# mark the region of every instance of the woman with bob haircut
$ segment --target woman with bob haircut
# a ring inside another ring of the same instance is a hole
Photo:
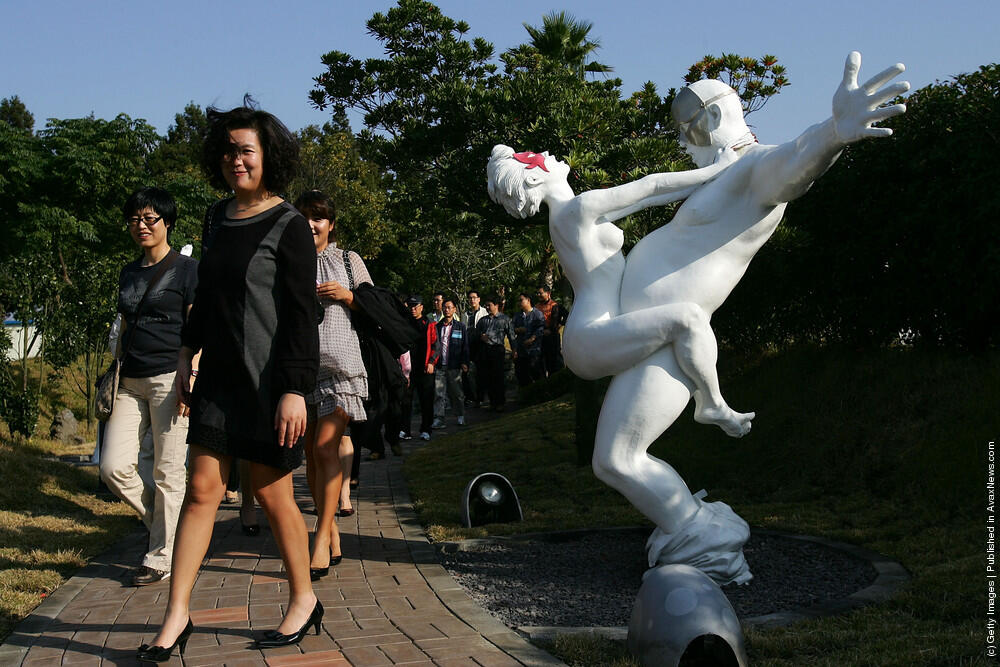
[[[315,263],[304,259],[316,254],[309,225],[299,212],[280,197],[298,168],[298,147],[295,138],[277,118],[254,107],[248,96],[243,106],[227,111],[207,109],[208,128],[204,143],[203,166],[214,184],[229,188],[234,195],[212,206],[207,213],[196,300],[184,329],[176,376],[179,392],[191,410],[188,440],[190,447],[188,487],[176,537],[169,598],[163,624],[152,644],[139,647],[138,659],[148,662],[168,661],[175,645],[183,651],[192,630],[189,611],[192,588],[211,539],[216,514],[234,457],[248,461],[252,491],[266,514],[288,576],[289,598],[281,624],[257,639],[252,648],[266,648],[297,644],[311,628],[319,634],[324,609],[311,588],[307,527],[294,500],[291,472],[301,464],[306,423],[305,396],[316,387],[318,348]],[[196,383],[188,392],[192,358],[199,349],[202,353]]]
[[[306,397],[310,418],[306,439],[307,480],[318,514],[310,568],[313,581],[329,574],[330,566],[337,566],[342,560],[339,529],[335,523],[344,490],[349,499],[349,479],[354,446],[345,434],[349,422],[364,422],[367,418],[364,401],[368,396],[368,379],[357,333],[352,322],[351,311],[358,309],[351,288],[363,283],[374,284],[362,259],[357,253],[339,248],[336,242],[336,211],[333,202],[319,190],[311,190],[296,198],[295,206],[307,219],[314,235],[317,276],[316,290],[325,314],[319,325],[320,345],[319,372],[315,391]]]

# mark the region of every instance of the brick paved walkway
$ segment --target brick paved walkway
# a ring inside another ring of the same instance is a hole
[[[344,561],[314,587],[326,610],[321,635],[309,635],[300,645],[262,651],[248,649],[254,634],[278,625],[287,596],[281,562],[261,511],[262,533],[255,538],[242,535],[237,511],[225,505],[220,509],[210,550],[197,580],[192,601],[192,618],[195,628],[182,660],[175,651],[169,665],[319,665],[338,666],[423,665],[456,666],[559,665],[563,664],[521,638],[474,603],[439,563],[412,510],[398,457],[363,464],[355,516],[340,520]],[[127,586],[131,570],[140,560],[146,546],[144,534],[135,533],[92,562],[44,601],[0,646],[0,665],[133,665],[136,646],[151,641],[162,618],[168,589],[167,581],[140,589]],[[295,473],[296,495],[311,531],[316,519],[302,468]]]

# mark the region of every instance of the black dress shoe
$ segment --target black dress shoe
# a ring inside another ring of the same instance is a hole
[[[315,634],[319,636],[324,612],[321,602],[317,599],[316,604],[309,618],[304,625],[300,628],[298,632],[286,635],[280,633],[275,630],[269,631],[260,639],[259,639],[250,647],[254,649],[264,649],[299,644],[307,633],[310,627],[315,627]]]
[[[158,570],[147,566],[141,566],[132,579],[132,585],[138,587],[157,583],[170,577],[170,572]]]
[[[137,659],[141,662],[145,662],[160,663],[169,661],[174,647],[179,645],[181,654],[183,654],[188,640],[193,630],[193,625],[190,619],[184,629],[170,647],[155,646],[150,646],[146,644],[142,644],[137,651]]]

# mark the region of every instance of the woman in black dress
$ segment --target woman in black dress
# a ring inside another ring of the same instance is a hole
[[[141,661],[167,661],[175,644],[183,649],[192,628],[189,615],[191,591],[209,544],[233,457],[250,461],[251,488],[267,515],[288,576],[289,598],[281,624],[256,641],[256,649],[298,643],[309,629],[320,629],[323,609],[311,588],[307,529],[293,496],[292,471],[301,464],[306,420],[305,397],[316,384],[318,357],[315,250],[309,225],[302,215],[275,193],[285,190],[298,164],[298,142],[274,116],[245,104],[227,112],[208,109],[209,129],[205,141],[203,166],[215,185],[231,189],[235,195],[209,209],[195,301],[184,332],[176,377],[179,389],[187,389],[193,354],[202,350],[198,376],[192,392],[181,391],[191,410],[188,441],[190,445],[189,482],[177,532],[169,599],[163,624],[152,645],[139,647]]]

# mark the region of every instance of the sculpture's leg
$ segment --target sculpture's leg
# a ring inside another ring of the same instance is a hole
[[[722,502],[704,503],[692,496],[685,482],[671,466],[647,453],[648,447],[682,412],[696,388],[680,367],[672,349],[669,345],[634,367],[615,377],[610,386],[601,411],[596,434],[593,467],[598,477],[621,493],[658,526],[647,544],[649,565],[683,563],[699,568],[722,585],[732,582],[744,583],[751,578],[741,549],[750,534],[747,524]]]
[[[623,373],[666,345],[673,343],[674,353],[683,372],[694,384],[696,404],[695,419],[702,423],[716,424],[729,435],[738,437],[748,433],[754,413],[739,413],[731,409],[722,396],[716,368],[717,344],[707,313],[695,303],[676,303],[635,311],[604,320],[592,321],[580,326],[571,318],[564,333],[563,346],[565,363],[579,376],[590,379]]]
[[[649,455],[646,451],[653,441],[673,423],[689,402],[694,388],[677,364],[672,347],[667,346],[632,368],[616,376],[611,383],[603,403],[596,432],[593,465],[597,477],[620,492],[642,513],[665,531],[670,532],[683,524],[697,512],[698,505],[681,476],[667,463]]]

